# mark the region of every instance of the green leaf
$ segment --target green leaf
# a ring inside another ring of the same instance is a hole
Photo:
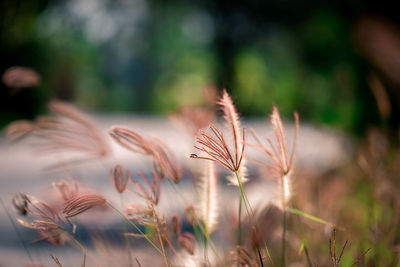
[[[304,249],[305,243],[305,242],[303,239],[302,241],[299,248],[298,253],[298,255],[300,255]]]
[[[317,217],[294,208],[287,208],[287,212],[288,211],[294,214],[303,216],[304,217],[312,220],[319,223],[330,226],[337,229],[343,230],[345,229],[334,224]]]

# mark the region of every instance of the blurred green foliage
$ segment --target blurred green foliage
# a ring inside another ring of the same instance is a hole
[[[152,1],[148,2],[140,0],[107,2],[70,0],[56,2],[40,1],[32,3],[6,1],[1,12],[2,16],[1,54],[8,55],[1,65],[1,72],[12,65],[22,65],[32,67],[40,73],[42,80],[40,87],[22,91],[15,95],[10,95],[2,84],[3,102],[12,102],[17,108],[3,105],[1,112],[3,124],[17,117],[31,117],[42,109],[47,100],[54,97],[74,101],[85,107],[103,112],[129,112],[166,113],[174,111],[182,104],[198,104],[201,100],[201,88],[213,84],[231,91],[242,115],[263,116],[270,112],[273,102],[287,118],[296,110],[301,114],[302,119],[324,124],[330,124],[349,130],[363,129],[366,124],[376,119],[375,109],[370,108],[374,103],[364,81],[360,59],[355,55],[351,41],[351,18],[344,16],[341,9],[332,4],[321,5],[308,2],[303,16],[292,17],[298,6],[283,6],[276,3],[256,9],[252,1],[247,7],[235,2],[230,9],[219,2]],[[272,14],[283,10],[281,17]],[[31,100],[28,106],[25,93]],[[42,107],[38,111],[34,106]]]

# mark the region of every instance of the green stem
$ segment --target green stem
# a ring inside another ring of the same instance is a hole
[[[249,217],[253,217],[250,215],[253,213],[249,202],[247,197],[244,191],[243,184],[241,180],[237,171],[235,172],[234,172],[236,176],[238,183],[240,197],[243,201],[246,209],[247,214]]]
[[[242,202],[242,194],[240,190],[239,192],[239,199],[238,216],[238,246],[242,245],[241,244],[241,218]]]

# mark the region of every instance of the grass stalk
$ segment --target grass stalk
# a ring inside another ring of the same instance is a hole
[[[283,177],[282,175],[281,182],[281,197],[283,213],[283,219],[282,242],[281,261],[281,266],[284,267],[285,265],[285,261],[286,243],[286,235],[287,221],[286,219],[287,215],[285,197],[286,193],[285,190]]]
[[[170,265],[166,254],[164,245],[163,240],[161,234],[161,230],[160,230],[158,218],[156,213],[154,205],[151,205],[151,209],[153,214],[153,218],[155,226],[155,230],[159,240],[161,249],[166,266],[169,267]]]
[[[287,222],[286,217],[287,213],[285,209],[283,212],[283,223],[282,240],[282,247],[281,262],[281,266],[284,267],[285,265],[285,261],[286,243],[286,234]]]
[[[239,192],[239,198],[238,215],[238,246],[242,245],[241,244],[241,218],[242,202],[242,195],[240,190]]]
[[[204,245],[204,262],[205,264],[203,265],[207,266],[208,260],[208,251],[207,253],[208,247],[208,241],[207,243],[208,237],[208,231],[209,230],[205,229],[206,230],[206,234],[204,236],[204,241],[203,239]]]
[[[131,267],[133,266],[132,255],[131,257],[130,241],[128,237],[125,234],[127,231],[126,223],[124,221],[123,223],[123,234],[127,250],[128,254],[128,257],[129,267]],[[120,205],[122,211],[124,207],[124,205],[123,196],[121,192],[120,195]]]

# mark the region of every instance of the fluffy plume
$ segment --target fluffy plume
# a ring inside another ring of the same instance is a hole
[[[274,154],[275,162],[280,169],[284,173],[288,173],[291,169],[295,148],[297,136],[298,128],[298,117],[297,113],[294,113],[295,121],[295,134],[292,151],[289,158],[288,151],[284,131],[278,109],[274,105],[273,111],[270,117],[271,123],[272,123],[278,147],[278,150],[271,144]]]
[[[232,137],[235,148],[235,160],[239,160],[237,159],[241,152],[241,147],[244,146],[244,137],[242,138],[240,122],[238,113],[229,94],[224,90],[221,98],[218,103],[220,105],[223,112],[227,127]],[[247,174],[246,161],[245,157],[242,158],[240,166],[238,170],[238,174],[243,184],[249,179],[246,178]],[[227,178],[232,185],[238,185],[237,177],[233,174],[227,177]]]
[[[206,228],[207,233],[210,234],[215,228],[217,224],[218,216],[217,185],[217,178],[214,161],[209,161],[205,163],[207,164],[204,175],[201,178],[199,182],[200,207],[200,215],[203,222]]]

